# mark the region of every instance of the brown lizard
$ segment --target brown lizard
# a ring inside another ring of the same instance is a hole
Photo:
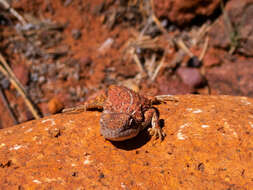
[[[107,90],[94,98],[84,103],[84,105],[72,108],[68,108],[63,110],[63,112],[98,109],[103,110],[100,120],[100,124],[101,126],[100,131],[104,138],[114,141],[121,141],[135,137],[140,131],[144,129],[151,124],[151,128],[147,129],[151,135],[153,135],[162,140],[166,136],[162,129],[159,125],[159,113],[157,109],[153,105],[158,103],[162,101],[171,100],[175,101],[175,98],[168,95],[164,95],[152,97],[143,96],[125,87],[121,86],[111,85]]]

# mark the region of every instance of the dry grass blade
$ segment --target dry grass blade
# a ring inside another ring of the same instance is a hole
[[[14,15],[22,24],[22,25],[26,25],[27,23],[25,20],[15,9],[11,8],[11,7],[7,1],[5,0],[0,0],[0,2],[4,7],[6,9],[10,11],[10,13]]]
[[[191,38],[190,36],[191,40],[190,41],[192,46],[196,46],[200,44],[203,40],[207,34],[207,32],[211,29],[211,25],[208,23],[203,24],[199,29],[198,27],[197,31],[194,27],[191,31],[190,34]]]
[[[126,46],[126,49],[134,48],[137,49],[135,48],[148,49],[158,49],[160,47],[158,43],[158,38],[155,38],[153,39],[149,36],[142,35],[141,32],[140,34],[137,38],[133,39],[129,39],[129,40],[125,46]]]
[[[9,65],[8,65],[6,61],[0,52],[0,60],[2,63],[4,67],[7,72],[14,80],[23,91],[25,91],[22,85],[16,77]]]
[[[158,49],[160,48],[157,42],[158,40],[158,38],[153,39],[149,36],[146,36],[141,33],[138,35],[135,34],[135,38],[131,39],[129,39],[125,46],[124,51],[125,52],[127,52],[133,58],[139,69],[142,76],[144,76],[147,74],[145,69],[140,60],[137,54],[136,55],[136,50],[139,49]]]
[[[163,56],[163,57],[159,64],[155,70],[153,76],[151,77],[151,81],[154,81],[156,78],[160,70],[164,64],[165,60],[164,62],[165,58],[165,56]]]
[[[9,80],[12,84],[17,90],[25,101],[25,102],[30,110],[34,117],[34,118],[39,119],[40,117],[37,111],[34,107],[30,100],[29,99],[22,85],[15,76],[15,74],[14,74],[4,58],[0,52],[0,60],[3,65],[0,64],[0,72],[2,72]],[[3,66],[4,64],[4,68]]]
[[[199,60],[202,61],[207,51],[208,46],[209,42],[209,39],[210,38],[206,37],[203,49],[200,56],[199,55]]]
[[[151,78],[153,74],[154,68],[155,70],[156,55],[157,54],[152,54],[151,58],[147,59],[145,59],[145,63],[147,70],[146,68],[149,77]]]
[[[177,41],[177,45],[183,50],[184,50],[185,54],[186,53],[191,57],[195,56],[194,55],[185,44],[181,39]]]
[[[133,54],[133,58],[139,69],[142,76],[145,72],[144,71],[144,69],[138,57],[134,52]]]

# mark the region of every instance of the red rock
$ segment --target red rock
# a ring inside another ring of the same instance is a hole
[[[229,1],[226,5],[225,9],[227,16],[228,14],[228,19],[223,16],[219,18],[218,22],[214,24],[209,32],[210,40],[210,44],[213,46],[228,49],[232,48],[234,46],[236,47],[238,52],[242,53],[248,56],[252,56],[253,52],[253,14],[253,0],[235,0]],[[228,25],[232,24],[232,28]]]
[[[200,85],[204,83],[204,79],[198,69],[195,68],[181,67],[177,70],[177,73],[180,77],[184,83],[185,84],[193,88],[199,87]]]
[[[224,94],[231,95],[246,96],[253,97],[253,82],[252,78],[253,74],[253,59],[250,63],[250,61],[242,61],[234,63],[230,62],[231,63],[224,64],[218,67],[214,67],[207,70],[206,75],[205,75],[212,90],[213,92],[213,90],[217,92],[217,94]]]
[[[252,164],[253,124],[253,99],[242,97],[220,96],[204,96],[188,95],[186,96],[178,96],[178,102],[169,102],[159,105],[160,116],[164,121],[164,130],[167,135],[163,142],[153,140],[144,132],[135,138],[124,142],[112,143],[103,139],[99,131],[99,122],[100,112],[89,112],[58,114],[25,123],[9,128],[0,130],[0,189],[94,189],[150,189],[204,189],[249,189],[253,189],[252,175],[253,171]]]
[[[21,84],[25,86],[28,83],[29,79],[29,69],[23,64],[14,64],[13,68],[12,68],[14,73],[17,78],[21,83]]]
[[[60,98],[53,98],[49,101],[48,105],[48,109],[51,114],[54,114],[60,112],[64,107],[63,103],[58,99]]]
[[[174,95],[177,94],[189,94],[194,93],[194,89],[191,87],[185,84],[181,81],[180,81],[179,77],[171,77],[167,79],[166,77],[159,77],[157,80],[158,85],[157,85],[159,88],[159,94],[170,94]]]
[[[224,52],[218,51],[215,49],[211,48],[206,54],[203,59],[203,64],[207,67],[216,66],[221,64],[222,62],[223,57],[224,59]]]
[[[190,1],[182,0],[154,0],[155,12],[156,16],[159,17],[167,17],[171,22],[176,24],[182,26],[185,24],[189,24],[194,18],[203,16],[207,17],[213,14],[216,9],[220,6],[220,1],[218,0],[209,0],[204,2],[201,0],[194,0]]]
[[[41,112],[42,112],[43,116],[49,115],[50,111],[49,113],[48,104],[49,103],[44,102],[38,105]]]

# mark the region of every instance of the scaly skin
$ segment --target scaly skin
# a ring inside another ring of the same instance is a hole
[[[149,133],[163,140],[165,134],[159,125],[159,115],[158,110],[154,107],[151,106],[155,103],[162,101],[152,97],[146,97],[139,94],[125,87],[113,85],[108,88],[106,92],[102,92],[96,97],[86,102],[83,107],[84,110],[97,109],[103,109],[103,111],[100,120],[101,129],[100,130],[101,133],[106,139],[114,141],[121,141],[135,137],[140,131],[144,129],[151,124],[151,128],[148,129]],[[63,110],[64,112],[69,111],[75,111],[75,108]],[[78,110],[83,108],[77,107],[77,111]]]

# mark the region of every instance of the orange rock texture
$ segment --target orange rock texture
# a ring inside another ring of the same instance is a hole
[[[213,15],[217,9],[220,5],[220,1],[218,0],[208,0],[204,1],[200,0],[194,0],[190,1],[182,0],[154,0],[154,2],[155,12],[158,17],[163,17],[161,18],[167,17],[171,22],[181,26],[187,25],[188,24],[199,17],[199,19],[205,17]]]
[[[95,111],[91,112],[70,113],[58,114],[0,130],[0,189],[125,189],[234,189],[253,189],[253,106],[253,100],[245,97],[184,95],[178,96],[179,102],[169,102],[157,106],[160,112],[161,124],[164,124],[164,130],[167,135],[163,141],[155,140],[149,137],[148,133],[144,131],[134,138],[123,142],[111,142],[104,139],[99,132],[99,121],[100,113]]]

